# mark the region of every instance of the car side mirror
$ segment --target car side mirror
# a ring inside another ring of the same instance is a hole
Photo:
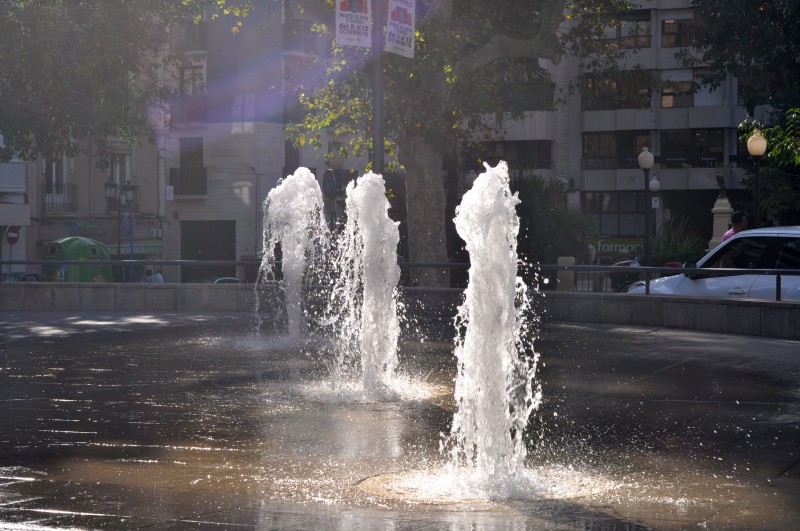
[[[692,280],[694,280],[704,277],[700,274],[695,272],[688,272],[684,273],[686,277]],[[682,269],[693,269],[697,268],[697,263],[692,261],[688,261],[683,264]]]

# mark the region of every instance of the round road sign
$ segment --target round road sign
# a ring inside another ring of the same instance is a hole
[[[6,239],[9,244],[13,245],[18,242],[19,238],[19,227],[15,225],[7,226],[6,233]]]

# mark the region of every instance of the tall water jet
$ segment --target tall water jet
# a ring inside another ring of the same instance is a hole
[[[534,382],[538,354],[525,355],[528,324],[525,320],[528,301],[527,287],[517,273],[518,258],[516,252],[519,223],[514,207],[520,202],[510,191],[508,184],[508,170],[505,162],[500,162],[495,169],[486,164],[486,172],[479,176],[456,210],[455,227],[464,240],[470,257],[469,283],[456,322],[463,335],[457,339],[455,350],[458,365],[454,396],[459,410],[454,414],[450,437],[442,441],[442,450],[449,450],[451,466],[469,468],[478,479],[488,481],[513,479],[523,468],[526,452],[523,436],[530,416],[541,402],[541,389]]]
[[[328,253],[330,237],[324,217],[322,195],[318,182],[309,169],[300,167],[291,175],[280,181],[277,187],[271,190],[264,202],[264,248],[258,279],[273,277],[273,267],[276,260],[276,248],[280,245],[282,281],[284,292],[288,335],[294,337],[307,326],[303,304],[304,286],[317,280],[324,260]],[[256,315],[258,316],[258,297],[256,297]]]
[[[337,276],[331,307],[334,313],[339,343],[334,379],[339,380],[354,376],[360,363],[364,395],[373,398],[391,393],[394,373],[397,365],[397,345],[400,328],[397,312],[396,289],[400,276],[400,269],[397,263],[397,248],[399,240],[398,223],[391,220],[388,215],[389,203],[385,195],[385,184],[382,176],[369,172],[348,185],[346,191],[346,207],[347,219],[339,249]]]

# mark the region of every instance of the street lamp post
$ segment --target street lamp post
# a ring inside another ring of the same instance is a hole
[[[122,254],[121,247],[121,237],[123,212],[133,204],[134,196],[134,186],[127,184],[120,186],[110,178],[105,184],[105,195],[107,202],[107,211],[116,211],[117,217],[117,254],[119,258]],[[128,229],[131,235],[131,244],[133,241],[133,220],[130,218]],[[125,271],[123,267],[123,278],[125,275]],[[132,264],[130,278],[132,278]]]
[[[644,174],[645,210],[644,260],[642,265],[649,266],[651,258],[651,215],[652,205],[648,203],[650,187],[649,178],[649,173],[653,166],[654,162],[654,155],[650,152],[648,147],[643,147],[641,152],[638,157],[638,163]]]
[[[760,159],[766,152],[767,142],[758,129],[756,129],[747,141],[747,149],[750,156],[754,158],[753,203],[749,227],[752,228],[759,228],[761,215],[760,205],[760,185],[759,181]]]

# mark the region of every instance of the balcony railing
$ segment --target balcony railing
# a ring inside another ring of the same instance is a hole
[[[74,216],[78,214],[79,201],[78,196],[79,189],[77,183],[53,183],[49,182],[42,184],[42,202],[41,209],[43,216],[50,217],[55,217]]]
[[[140,189],[139,185],[134,185],[126,184],[123,188],[123,195],[128,193],[128,197],[124,198],[124,200],[120,198],[107,198],[107,209],[109,212],[138,213],[140,212]]]
[[[176,168],[170,168],[170,185],[173,186],[173,191],[175,196],[205,196],[207,193],[207,167],[178,167]]]

